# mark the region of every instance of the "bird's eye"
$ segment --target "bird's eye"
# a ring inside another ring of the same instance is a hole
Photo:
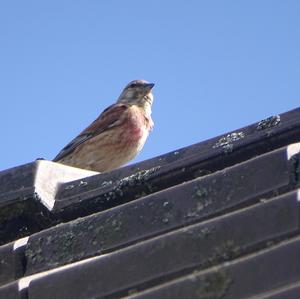
[[[134,88],[138,86],[138,84],[137,83],[133,83],[129,85],[130,88]]]

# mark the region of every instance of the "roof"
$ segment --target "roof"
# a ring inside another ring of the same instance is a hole
[[[69,168],[49,161],[37,161],[1,172],[0,177],[0,285],[0,298],[48,299],[53,298],[171,298],[300,298],[300,267],[299,204],[300,195],[299,189],[300,109],[296,109],[212,139],[148,160],[103,174],[92,173]]]

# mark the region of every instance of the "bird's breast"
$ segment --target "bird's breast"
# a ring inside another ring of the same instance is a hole
[[[150,118],[145,116],[145,115],[141,109],[137,107],[130,107],[127,114],[125,122],[124,121],[125,127],[123,134],[127,136],[121,136],[124,138],[120,138],[120,140],[124,140],[128,145],[137,143],[141,143],[144,144],[148,136],[149,132],[151,129],[151,120]]]

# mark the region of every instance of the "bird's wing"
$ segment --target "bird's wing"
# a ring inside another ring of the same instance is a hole
[[[122,116],[128,108],[128,106],[124,104],[113,104],[104,110],[96,120],[61,150],[57,156],[53,160],[54,162],[62,159],[68,155],[76,149],[79,145],[113,127],[118,126],[122,123],[124,119]]]

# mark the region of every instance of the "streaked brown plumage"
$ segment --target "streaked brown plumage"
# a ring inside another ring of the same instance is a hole
[[[153,126],[153,122],[151,118],[151,108],[153,100],[153,96],[151,91],[154,85],[143,80],[136,80],[129,83],[124,89],[116,103],[104,110],[97,119],[74,139],[55,157],[53,161],[72,166],[102,172],[109,171],[123,165],[134,158],[141,150]]]

